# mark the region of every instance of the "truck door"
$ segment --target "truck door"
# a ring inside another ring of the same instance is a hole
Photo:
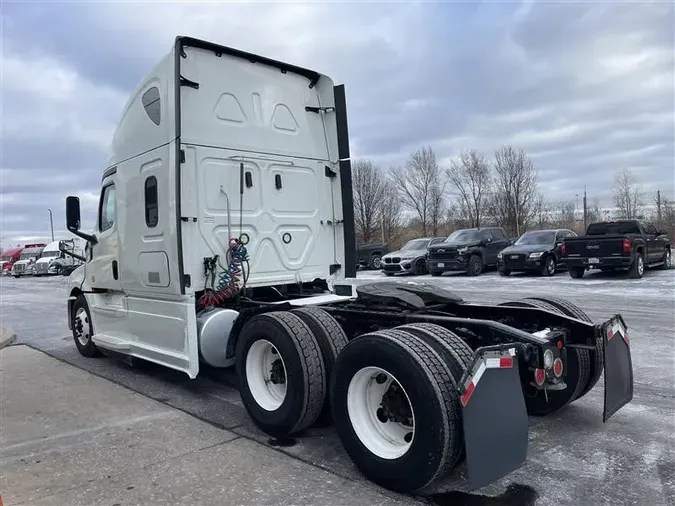
[[[646,241],[646,256],[645,261],[648,263],[659,261],[663,255],[663,250],[661,245],[657,238],[657,229],[650,223],[641,223],[641,226],[644,232],[644,236]]]
[[[119,248],[117,232],[117,207],[116,188],[113,174],[104,180],[99,203],[96,233],[97,243],[90,246],[90,255],[88,259],[86,273],[92,288],[103,289],[115,292],[121,292],[121,286],[119,272]]]

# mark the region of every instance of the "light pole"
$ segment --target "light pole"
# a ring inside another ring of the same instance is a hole
[[[52,210],[48,208],[48,210],[50,218],[51,239],[52,242],[54,242],[54,236],[53,223],[53,219]]]

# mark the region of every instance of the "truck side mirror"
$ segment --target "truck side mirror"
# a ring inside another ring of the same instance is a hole
[[[78,197],[74,196],[68,196],[66,199],[66,223],[68,230],[74,232],[79,230],[81,225],[80,220],[80,201]]]
[[[89,243],[94,244],[98,242],[95,236],[81,232],[79,230],[81,226],[80,209],[80,202],[78,197],[74,196],[68,196],[66,199],[66,221],[67,229],[74,234],[84,239]]]

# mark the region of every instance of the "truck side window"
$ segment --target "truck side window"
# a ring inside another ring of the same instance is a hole
[[[651,223],[648,223],[644,224],[645,233],[650,234],[657,235],[657,231],[655,227]]]
[[[151,228],[156,226],[158,222],[158,199],[157,180],[155,176],[149,176],[145,181],[145,188],[144,192],[145,202],[145,220],[147,227]]]
[[[99,214],[99,221],[100,225],[99,228],[101,232],[108,230],[114,225],[115,219],[115,188],[114,184],[112,184],[105,187],[104,186]]]
[[[146,113],[152,122],[159,126],[161,120],[161,116],[160,95],[158,87],[152,87],[145,92],[142,96],[142,103]]]

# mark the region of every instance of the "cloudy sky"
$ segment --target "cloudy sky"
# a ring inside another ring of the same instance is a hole
[[[108,145],[127,96],[159,58],[170,51],[175,35],[191,35],[319,70],[346,85],[353,157],[366,157],[385,167],[403,162],[410,151],[431,144],[442,163],[464,148],[477,148],[489,154],[503,143],[527,150],[541,171],[541,186],[550,199],[572,199],[587,185],[590,196],[610,205],[614,172],[623,167],[631,168],[647,193],[660,189],[665,196],[674,197],[675,129],[674,8],[670,2],[575,2],[313,3],[240,3],[34,2],[2,3],[0,209],[0,237],[4,245],[49,237],[49,208],[53,209],[55,233],[64,238],[64,197],[72,193],[81,196],[86,227],[92,226]]]

